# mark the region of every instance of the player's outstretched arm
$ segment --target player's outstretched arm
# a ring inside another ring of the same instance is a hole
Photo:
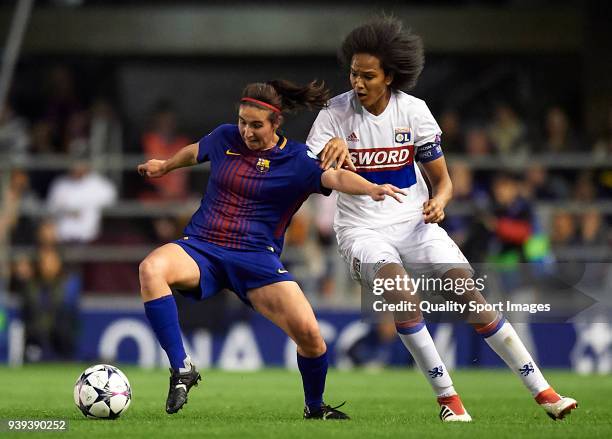
[[[195,143],[187,146],[178,151],[174,156],[166,160],[152,159],[143,164],[138,165],[137,169],[140,175],[154,178],[162,176],[175,169],[183,167],[192,166],[197,164],[197,157],[199,149],[199,145]]]
[[[346,141],[340,138],[336,137],[329,140],[319,155],[321,162],[321,168],[327,170],[334,162],[336,163],[335,168],[339,169],[344,166],[353,171],[357,171],[351,159]]]
[[[402,201],[398,194],[407,195],[404,191],[390,184],[377,185],[368,181],[356,173],[341,169],[337,170],[333,169],[329,169],[321,175],[321,182],[324,187],[353,195],[368,195],[375,201],[383,201],[387,195],[392,197],[396,200],[401,203]]]

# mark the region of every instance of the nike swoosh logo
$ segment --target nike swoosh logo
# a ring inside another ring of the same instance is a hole
[[[227,149],[226,154],[227,155],[240,156],[241,154],[233,152],[229,149]]]
[[[277,271],[280,275],[281,274],[288,273],[288,271],[284,269],[279,268]]]

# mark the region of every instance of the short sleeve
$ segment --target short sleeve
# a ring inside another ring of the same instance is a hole
[[[199,146],[197,158],[198,163],[202,163],[211,160],[211,156],[214,150],[219,148],[223,148],[224,142],[230,129],[235,127],[234,125],[226,124],[216,128],[210,133],[199,140],[198,145]]]
[[[415,119],[415,160],[424,163],[437,159],[443,155],[441,144],[441,129],[424,101]]]
[[[306,143],[310,151],[317,155],[321,152],[329,140],[337,136],[334,128],[334,124],[332,119],[330,109],[325,108],[320,111],[311,128]]]
[[[303,182],[304,191],[308,194],[315,193],[319,193],[326,196],[330,195],[332,191],[321,184],[321,177],[324,171],[324,170],[320,168],[320,162],[316,155],[311,151],[306,148],[298,154],[297,167],[297,173],[301,182]]]

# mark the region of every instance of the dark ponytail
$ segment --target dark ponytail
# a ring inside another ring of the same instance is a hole
[[[242,98],[247,98],[263,102],[279,110],[279,112],[272,110],[270,116],[270,120],[274,122],[278,120],[280,114],[285,112],[290,113],[303,108],[310,110],[317,110],[326,106],[330,96],[330,92],[326,87],[324,82],[313,81],[303,86],[299,85],[287,80],[280,79],[266,82],[267,83],[253,83],[246,86],[242,94]],[[242,105],[250,105],[260,108],[271,109],[264,105],[259,105],[251,100],[239,102]]]
[[[330,97],[330,92],[325,86],[324,82],[313,81],[304,86],[297,85],[289,80],[273,80],[266,83],[270,85],[274,88],[282,100],[282,110],[290,112],[302,108],[306,108],[309,110],[319,110],[325,106]]]

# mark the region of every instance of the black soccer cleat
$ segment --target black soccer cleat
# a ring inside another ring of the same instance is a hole
[[[310,411],[307,405],[304,409],[304,419],[310,419],[333,420],[350,420],[349,416],[343,412],[337,409],[343,406],[347,402],[343,402],[343,403],[335,407],[323,404],[319,409],[315,411]]]
[[[189,390],[193,386],[197,386],[199,381],[201,380],[201,376],[192,363],[189,372],[180,373],[172,368],[169,369],[171,373],[169,390],[166,405],[166,411],[169,415],[177,412],[187,403]]]

